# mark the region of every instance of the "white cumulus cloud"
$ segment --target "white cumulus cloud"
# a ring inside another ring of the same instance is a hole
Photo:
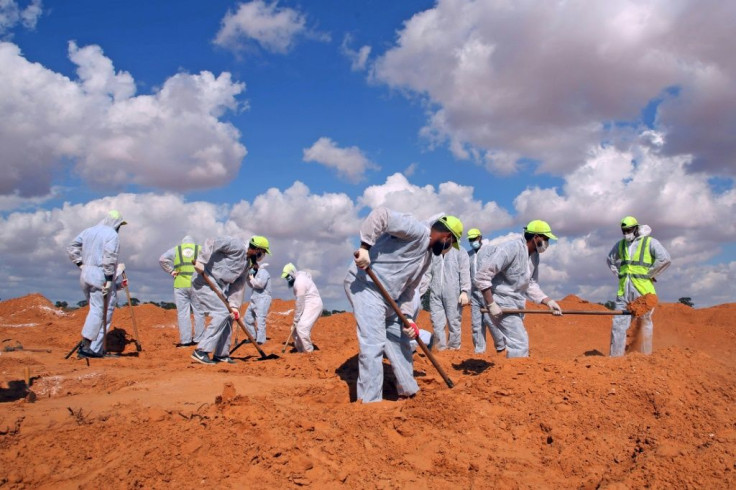
[[[99,46],[78,47],[74,42],[69,43],[69,58],[76,65],[78,78],[74,80],[26,59],[15,44],[0,42],[0,147],[4,148],[0,168],[4,176],[0,183],[0,194],[19,194],[22,198],[48,194],[51,186],[51,176],[72,162],[74,171],[88,183],[99,188],[123,189],[130,183],[180,191],[207,188],[225,184],[237,174],[246,151],[240,141],[240,132],[231,124],[220,119],[227,113],[241,107],[238,97],[245,89],[245,84],[233,81],[229,73],[215,75],[207,71],[196,74],[179,73],[167,79],[160,88],[150,95],[136,95],[135,81],[129,73],[116,70]]]
[[[26,2],[13,0],[0,0],[0,38],[7,34],[8,32],[19,24],[28,29],[35,29],[37,22],[43,11],[42,0],[31,0]]]
[[[380,167],[368,159],[359,148],[355,146],[343,148],[338,146],[333,140],[327,137],[321,137],[309,148],[303,149],[303,161],[308,162],[314,162],[336,170],[339,177],[351,182],[356,183],[362,180],[367,170],[378,170]]]
[[[375,61],[371,78],[426,98],[430,112],[423,132],[434,144],[446,142],[457,158],[472,158],[494,172],[505,174],[516,171],[528,158],[542,162],[539,170],[563,174],[583,163],[587,151],[604,140],[628,142],[632,132],[613,124],[617,121],[632,121],[634,137],[644,108],[654,99],[661,99],[655,125],[671,135],[664,150],[670,154],[694,154],[694,167],[734,175],[736,155],[736,116],[736,63],[729,43],[736,14],[736,2],[684,0],[675,4],[664,0],[588,2],[582,1],[563,2],[439,0],[434,7],[410,17],[399,32],[396,44]]]
[[[307,20],[304,14],[294,9],[286,7],[279,7],[278,2],[267,3],[262,0],[253,1],[239,4],[236,10],[228,12],[222,20],[220,28],[213,43],[236,52],[243,49],[247,42],[255,42],[263,49],[269,52],[283,54],[289,52],[295,43],[297,38],[301,36],[324,41],[329,41],[329,35],[311,30],[307,27]]]

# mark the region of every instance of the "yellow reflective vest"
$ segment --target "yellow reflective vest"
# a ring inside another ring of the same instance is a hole
[[[200,246],[193,243],[185,243],[177,246],[174,259],[174,270],[178,272],[178,274],[174,280],[174,288],[187,288],[191,287],[192,277],[194,273],[194,268],[193,263],[196,259],[200,250]]]
[[[621,261],[618,274],[619,280],[618,296],[623,296],[625,292],[625,286],[627,278],[630,280],[638,292],[642,295],[649,294],[656,294],[655,288],[653,283],[649,276],[649,270],[653,264],[653,260],[650,249],[650,237],[648,236],[640,240],[632,257],[629,257],[629,249],[626,240],[620,240],[618,250]]]

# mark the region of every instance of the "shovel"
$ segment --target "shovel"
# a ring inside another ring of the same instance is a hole
[[[201,272],[201,276],[212,290],[224,304],[230,312],[230,306],[228,301],[220,289],[205,272]],[[237,322],[245,334],[247,338],[257,350],[260,355],[262,360],[268,359],[274,357],[266,355],[264,351],[260,347],[247,329],[241,317],[239,317]],[[236,346],[236,348],[240,346],[240,344]]]
[[[631,316],[632,312],[625,310],[594,311],[574,310],[563,310],[563,315],[605,315],[609,316],[626,315]],[[502,314],[553,314],[553,310],[541,310],[519,309],[502,309]],[[488,309],[482,308],[479,310],[483,313],[489,313]]]
[[[294,333],[295,329],[294,325],[292,325],[289,336],[288,337],[282,349],[282,354],[285,353],[286,348]]]
[[[138,352],[142,351],[142,347],[139,341],[139,335],[135,318],[134,313],[131,297],[127,284],[124,289],[126,293],[128,303],[130,310],[131,319],[134,332],[135,335],[134,342],[136,346],[136,351]],[[125,270],[122,270],[122,276],[123,280],[127,282],[127,276]]]
[[[367,266],[365,271],[374,283],[383,297],[390,305],[404,325],[409,328],[410,324],[407,318],[401,311],[397,304],[384,287],[370,266]],[[424,353],[441,376],[449,388],[453,388],[454,384],[421,338],[418,336],[413,340],[415,340]]]

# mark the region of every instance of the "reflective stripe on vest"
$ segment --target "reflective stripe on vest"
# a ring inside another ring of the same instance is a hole
[[[621,260],[619,271],[619,281],[618,296],[623,296],[627,278],[630,280],[638,292],[643,295],[651,293],[656,294],[653,283],[649,277],[649,269],[653,264],[650,247],[650,237],[647,236],[639,241],[635,251],[633,257],[629,257],[629,248],[624,240],[619,241],[619,256]]]
[[[194,269],[193,263],[196,259],[200,250],[200,246],[192,243],[186,243],[177,246],[174,261],[174,268],[178,273],[174,280],[174,288],[190,288]]]

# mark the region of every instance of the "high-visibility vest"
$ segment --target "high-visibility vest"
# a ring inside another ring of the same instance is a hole
[[[187,288],[191,287],[192,277],[194,273],[194,268],[193,263],[196,259],[200,250],[200,246],[193,243],[185,243],[177,246],[174,259],[174,270],[178,272],[178,274],[174,280],[174,288]]]
[[[653,264],[653,260],[650,249],[650,237],[647,236],[640,240],[636,248],[633,257],[629,257],[629,248],[625,239],[619,242],[619,255],[621,262],[619,269],[619,281],[618,296],[623,296],[627,278],[631,281],[634,286],[641,295],[650,294],[656,294],[655,288],[652,281],[649,277],[649,270]]]

